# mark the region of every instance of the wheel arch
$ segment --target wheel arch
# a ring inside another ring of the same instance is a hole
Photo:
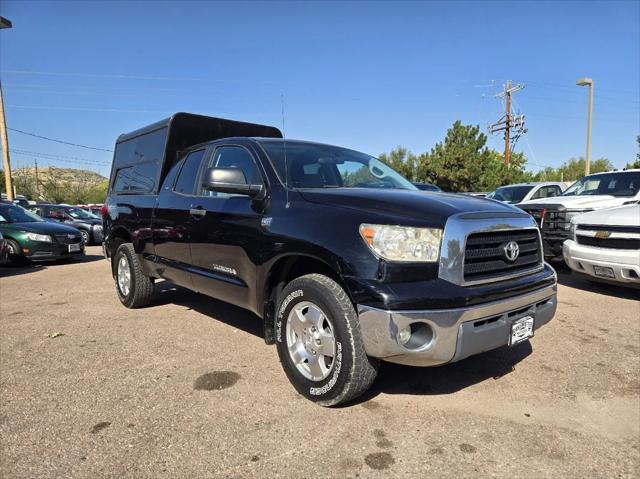
[[[343,288],[349,298],[353,302],[353,298],[341,274],[338,261],[333,265],[328,261],[318,256],[301,253],[291,253],[282,256],[273,261],[268,268],[262,287],[257,290],[263,295],[259,299],[262,303],[262,315],[264,323],[264,331],[265,341],[270,344],[272,343],[274,313],[278,294],[289,282],[298,277],[313,273],[322,274],[332,279]]]

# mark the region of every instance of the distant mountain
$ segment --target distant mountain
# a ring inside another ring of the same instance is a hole
[[[16,192],[23,195],[32,200],[40,199],[58,203],[62,202],[73,204],[100,203],[105,200],[108,182],[107,178],[94,171],[89,170],[52,167],[38,168],[36,181],[36,171],[34,167],[16,169],[12,171],[13,181]]]
[[[108,179],[94,171],[89,170],[68,168],[48,167],[43,168],[38,168],[38,181],[41,185],[53,182],[61,186],[78,186],[91,187],[96,186]],[[35,185],[35,168],[30,167],[28,168],[22,168],[12,171],[13,178],[18,179],[31,179]]]

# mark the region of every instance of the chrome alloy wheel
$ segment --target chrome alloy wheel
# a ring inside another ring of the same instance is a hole
[[[327,378],[331,372],[334,362],[336,347],[333,326],[324,312],[314,303],[306,301],[295,305],[289,313],[286,325],[286,336],[289,355],[292,361],[303,376],[312,381],[321,381]]]
[[[126,255],[121,255],[117,267],[117,281],[118,287],[120,291],[123,296],[128,296],[131,288],[131,273],[129,263]]]

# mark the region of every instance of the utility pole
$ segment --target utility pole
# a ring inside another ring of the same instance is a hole
[[[489,132],[493,134],[504,130],[504,164],[508,167],[510,163],[510,156],[511,150],[521,135],[527,131],[524,125],[524,115],[519,114],[515,115],[511,112],[511,95],[516,92],[524,88],[523,84],[512,85],[511,80],[507,80],[502,92],[496,95],[497,98],[505,98],[505,115],[499,120],[489,126]],[[512,129],[514,134],[513,138],[511,137]]]
[[[39,188],[38,171],[38,167],[37,158],[34,159],[35,175],[35,194],[36,198],[39,198]]]
[[[7,133],[4,109],[3,97],[1,83],[0,84],[0,140],[2,145],[3,155],[3,166],[5,178],[5,187],[8,201],[13,201],[14,197],[14,193],[13,189],[10,163],[8,137]],[[0,29],[12,28],[12,22],[3,17],[0,17]]]

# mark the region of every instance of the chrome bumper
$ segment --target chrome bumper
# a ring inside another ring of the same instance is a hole
[[[466,357],[496,348],[508,344],[512,323],[515,319],[528,315],[534,316],[534,330],[551,320],[557,308],[557,286],[553,285],[525,295],[466,308],[439,310],[407,311],[386,311],[358,304],[359,321],[367,355],[390,362],[418,366],[433,366],[458,361]],[[419,347],[411,349],[399,344],[398,333],[410,323],[427,323],[432,333],[429,341]]]

